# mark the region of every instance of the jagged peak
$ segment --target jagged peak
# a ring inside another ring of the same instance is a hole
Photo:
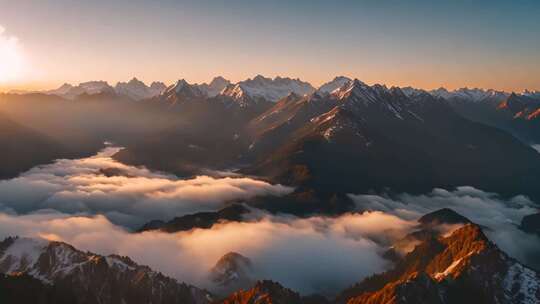
[[[345,85],[351,81],[351,79],[343,76],[336,76],[334,79],[321,85],[317,90],[316,93],[329,94],[336,90],[337,90]]]
[[[58,89],[67,88],[73,88],[73,85],[69,83],[65,83],[61,85]]]
[[[145,83],[141,81],[137,78],[135,77],[134,77],[132,79],[127,82],[130,83]]]
[[[464,224],[471,223],[471,221],[453,210],[449,208],[443,208],[427,214],[421,217],[418,221],[421,224],[425,226],[432,226],[444,224]]]
[[[153,81],[150,86],[150,88],[158,88],[156,87],[162,88],[167,86],[162,82],[160,81]]]
[[[225,78],[221,76],[217,76],[213,78],[209,84],[211,86],[216,86],[226,84],[230,84],[230,81]]]
[[[335,76],[333,80],[332,81],[346,80],[348,81],[352,80],[348,77],[344,76],[340,75],[342,76]]]
[[[359,90],[363,90],[367,88],[368,87],[366,84],[359,80],[355,78],[354,80],[350,81],[338,89],[331,94],[335,96],[339,99],[343,99],[344,97],[348,97],[349,95],[359,91]]]
[[[182,79],[177,80],[174,86],[177,88],[181,89],[182,88],[186,86],[189,86],[189,84],[186,80],[182,78]]]
[[[237,252],[229,252],[225,254],[215,263],[214,269],[219,268],[225,267],[228,268],[235,268],[247,266],[247,267],[251,267],[252,263],[250,259]]]

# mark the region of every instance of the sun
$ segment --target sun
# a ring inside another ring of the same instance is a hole
[[[13,81],[18,79],[21,75],[23,67],[23,60],[18,40],[16,37],[9,36],[5,34],[5,29],[0,25],[0,83],[5,83]]]

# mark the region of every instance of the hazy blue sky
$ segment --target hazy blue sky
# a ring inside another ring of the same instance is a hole
[[[402,0],[271,1],[243,0],[216,1],[164,0],[159,1],[125,0],[114,1],[22,0],[0,0],[0,25],[6,30],[0,37],[0,42],[16,37],[18,53],[23,65],[19,77],[4,82],[3,87],[53,87],[63,83],[102,79],[113,83],[136,76],[144,81],[161,80],[169,83],[182,77],[192,82],[204,82],[219,74],[235,81],[256,75],[300,77],[317,85],[337,75],[356,77],[370,83],[385,83],[389,85],[411,85],[425,88],[475,86],[511,90],[540,89],[540,0],[477,1],[451,0],[446,1]]]

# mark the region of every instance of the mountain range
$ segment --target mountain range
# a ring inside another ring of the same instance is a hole
[[[408,243],[413,238],[417,244],[405,254],[393,256],[393,268],[360,281],[341,291],[333,299],[317,295],[304,296],[275,282],[264,280],[255,281],[251,276],[255,262],[235,252],[224,255],[209,272],[209,277],[223,290],[235,287],[231,293],[220,296],[167,277],[145,266],[140,266],[129,258],[116,255],[104,256],[81,251],[66,243],[38,239],[10,237],[0,243],[0,300],[21,303],[200,303],[240,304],[247,303],[299,304],[414,303],[538,303],[540,299],[540,274],[516,261],[504,253],[485,236],[481,227],[449,209],[442,209],[421,217],[415,230],[405,237]],[[455,225],[450,231],[440,228]],[[399,240],[390,250],[399,245]]]
[[[539,119],[540,100],[537,92],[508,93],[491,90],[471,89],[425,91],[417,89],[368,85],[358,80],[338,77],[318,88],[297,79],[277,77],[273,79],[259,76],[235,84],[219,76],[208,84],[191,84],[183,79],[168,87],[155,83],[149,87],[135,79],[112,87],[104,82],[90,82],[74,87],[67,85],[56,91],[65,97],[41,93],[0,95],[6,117],[22,126],[30,123],[43,134],[76,151],[88,151],[107,139],[126,147],[114,157],[126,163],[174,173],[181,177],[200,174],[208,169],[227,170],[233,168],[241,173],[255,175],[280,183],[297,186],[297,191],[289,197],[293,201],[307,197],[313,204],[285,204],[298,207],[298,212],[340,212],[347,209],[348,199],[340,199],[332,206],[322,203],[335,196],[388,189],[398,192],[422,193],[436,187],[450,188],[462,185],[468,185],[509,196],[520,194],[539,197],[540,193],[536,186],[540,178],[540,155],[529,146],[540,142]],[[83,90],[80,96],[69,92]],[[272,205],[272,202],[258,202],[262,205]]]
[[[219,76],[207,84],[193,84],[180,80],[169,86],[156,82],[149,86],[135,79],[113,86],[99,81],[63,86],[55,91],[21,94],[0,94],[0,159],[0,178],[11,178],[35,166],[58,159],[93,155],[107,140],[124,148],[112,157],[125,164],[145,167],[185,177],[226,173],[252,177],[293,187],[295,192],[279,197],[262,196],[228,203],[222,209],[183,215],[171,214],[167,221],[150,221],[133,233],[137,236],[153,233],[189,233],[194,230],[210,230],[224,223],[237,223],[256,220],[250,212],[257,208],[282,215],[308,217],[358,212],[369,208],[353,201],[349,194],[384,193],[391,197],[396,193],[423,194],[435,188],[450,189],[465,185],[505,197],[528,196],[533,202],[540,200],[540,154],[530,146],[540,143],[540,98],[538,92],[508,93],[492,90],[470,89],[426,91],[418,89],[369,85],[357,79],[338,77],[317,88],[297,79],[256,77],[235,84]],[[389,246],[381,253],[391,266],[386,271],[358,281],[344,290],[334,290],[332,295],[303,295],[280,284],[256,276],[256,269],[262,262],[241,254],[242,248],[226,253],[208,271],[209,291],[176,280],[122,256],[105,256],[80,250],[66,243],[37,239],[12,237],[0,242],[0,301],[8,303],[239,303],[353,304],[358,303],[538,303],[540,299],[540,278],[538,273],[510,257],[489,240],[482,227],[449,209],[442,209],[422,216],[412,232]],[[538,214],[529,214],[515,227],[532,235],[539,235]],[[100,171],[104,176],[113,177],[117,174],[113,168]]]
[[[13,238],[9,237],[0,243],[0,272],[5,275],[6,284],[22,284],[17,282],[20,276],[28,276],[39,281],[33,283],[38,295],[43,292],[47,296],[59,297],[71,299],[72,303],[191,303],[195,304],[210,303],[211,297],[208,292],[172,279],[152,270],[148,267],[138,265],[129,258],[116,255],[103,256],[88,252],[81,251],[66,243],[27,238]],[[14,303],[21,295],[13,294],[11,299],[6,299],[8,303]],[[55,286],[52,291],[45,290],[50,286]],[[55,303],[45,300],[41,300],[45,303]],[[6,295],[2,293],[0,298]]]

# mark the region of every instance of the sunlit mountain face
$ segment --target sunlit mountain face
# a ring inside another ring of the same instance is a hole
[[[404,4],[351,1],[228,1],[226,6],[206,1],[114,2],[32,1],[0,3],[0,303],[81,304],[385,304],[540,303],[540,84],[538,44],[540,5],[533,1],[510,2],[438,3],[416,0]]]

